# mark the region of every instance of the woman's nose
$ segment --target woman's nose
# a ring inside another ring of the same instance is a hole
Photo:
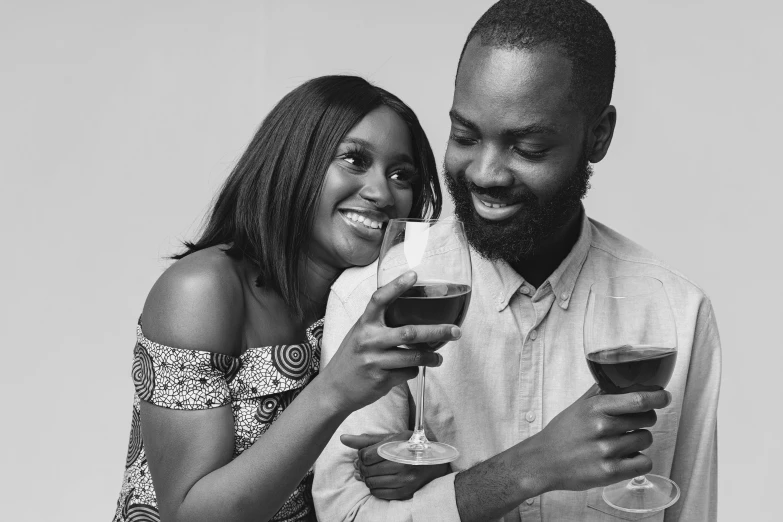
[[[364,199],[373,202],[379,208],[383,208],[391,206],[395,203],[394,197],[389,187],[389,181],[382,169],[378,168],[373,168],[365,174],[364,179],[365,182],[359,192],[359,195]]]

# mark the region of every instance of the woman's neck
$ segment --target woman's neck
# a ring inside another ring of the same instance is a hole
[[[300,268],[300,297],[306,322],[312,322],[318,319],[324,315],[331,286],[343,270],[333,267],[324,265],[305,255]]]

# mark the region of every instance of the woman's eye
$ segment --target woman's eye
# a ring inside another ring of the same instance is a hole
[[[402,170],[400,171],[396,171],[389,176],[389,180],[390,179],[397,182],[402,185],[406,186],[410,186],[413,182],[417,175],[415,171],[410,171]]]
[[[341,159],[355,168],[362,169],[367,167],[367,163],[366,159],[359,154],[353,153],[347,153],[342,155]]]

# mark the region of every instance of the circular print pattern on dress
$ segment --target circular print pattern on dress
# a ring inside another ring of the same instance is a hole
[[[241,366],[241,360],[239,359],[225,354],[212,352],[210,359],[212,367],[221,372],[225,377],[227,382],[231,382],[239,371]]]
[[[127,514],[127,522],[160,522],[160,517],[157,509],[152,506],[144,504],[134,504],[129,506]]]
[[[130,467],[136,460],[141,452],[142,444],[142,437],[139,412],[135,407],[133,410],[131,431],[129,445],[126,460],[126,468]]]
[[[267,423],[272,420],[279,404],[279,395],[271,395],[261,399],[259,403],[258,407],[254,416],[256,420],[262,423]]]
[[[132,375],[135,389],[138,396],[141,400],[149,401],[152,397],[154,389],[155,377],[152,359],[146,349],[139,343],[137,343],[134,350],[134,358],[132,368]]]
[[[271,355],[273,364],[280,374],[291,379],[299,379],[305,376],[310,366],[311,355],[308,345],[298,344],[296,345],[278,345],[273,347]]]

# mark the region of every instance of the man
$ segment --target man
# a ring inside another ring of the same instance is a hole
[[[591,167],[606,155],[615,129],[616,111],[610,104],[615,56],[614,39],[603,17],[584,0],[502,0],[488,10],[469,33],[457,71],[451,116],[452,128],[445,160],[446,181],[473,251],[473,297],[460,339],[443,348],[444,365],[428,373],[425,427],[429,436],[457,447],[462,455],[446,469],[392,465],[376,455],[382,435],[410,429],[411,391],[403,386],[347,419],[315,465],[314,499],[319,520],[464,521],[502,519],[506,521],[705,520],[716,519],[717,469],[716,415],[720,373],[720,345],[711,303],[698,287],[636,244],[585,216],[581,201],[587,190]],[[593,282],[616,275],[647,275],[661,279],[676,318],[679,350],[675,371],[666,391],[607,395],[597,394],[584,358],[582,334],[588,292]],[[322,360],[328,362],[376,287],[375,265],[345,272],[333,287],[328,306]],[[649,516],[617,512],[602,500],[601,487],[651,471],[672,478],[681,487],[681,497],[671,508]],[[402,472],[421,488],[410,496],[383,489],[385,474]]]

